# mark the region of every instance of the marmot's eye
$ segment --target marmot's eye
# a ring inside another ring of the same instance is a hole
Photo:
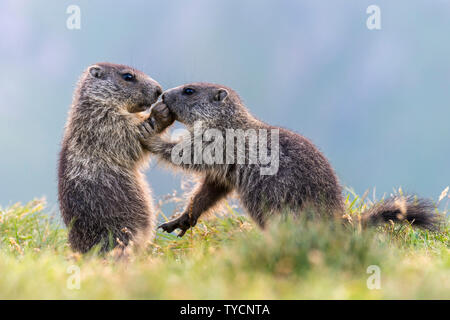
[[[187,95],[191,95],[196,91],[192,88],[188,88],[190,87],[186,88],[183,90],[184,95],[185,94]]]
[[[132,81],[136,78],[135,77],[133,74],[129,73],[124,73],[123,75],[122,73],[122,78],[126,81]]]

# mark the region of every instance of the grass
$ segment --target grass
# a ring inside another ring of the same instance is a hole
[[[450,231],[447,223],[439,233],[415,230],[409,226],[386,226],[363,231],[328,220],[308,218],[295,220],[285,219],[273,222],[268,230],[262,232],[247,218],[228,206],[226,214],[204,220],[181,239],[172,234],[158,233],[155,242],[144,251],[132,256],[130,261],[119,261],[110,256],[104,257],[93,254],[81,256],[72,252],[67,244],[67,230],[46,215],[44,201],[36,200],[24,205],[17,204],[0,211],[0,299],[381,299],[450,299]],[[361,198],[350,191],[347,201],[349,215],[354,217],[371,204],[366,195]],[[380,289],[368,290],[367,281],[373,275],[366,270],[374,264],[380,271]],[[446,193],[441,200],[449,198]]]

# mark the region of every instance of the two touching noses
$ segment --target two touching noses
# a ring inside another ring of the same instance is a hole
[[[155,93],[155,100],[157,99],[161,96],[162,101],[164,102],[165,100],[165,95],[166,97],[165,93],[160,85],[159,84],[156,88]]]

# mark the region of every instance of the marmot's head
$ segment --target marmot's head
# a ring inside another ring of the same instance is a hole
[[[98,63],[87,68],[81,78],[78,92],[79,96],[78,98],[81,102],[86,101],[90,103],[100,104],[108,107],[119,108],[123,111],[133,113],[144,111],[157,101],[162,92],[162,89],[158,82],[141,72],[128,66],[108,63]]]
[[[162,97],[163,101],[174,115],[176,119],[188,126],[192,126],[197,121],[204,121],[208,126],[225,127],[231,126],[238,113],[247,112],[236,92],[225,86],[207,83],[191,83],[165,91]]]

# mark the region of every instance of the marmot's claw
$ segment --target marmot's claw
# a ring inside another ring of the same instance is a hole
[[[153,120],[154,119],[150,118],[146,121],[145,122],[146,129],[150,134],[155,129],[155,125]],[[150,130],[151,128],[151,132]]]
[[[178,237],[182,237],[186,232],[191,227],[188,221],[189,217],[183,215],[183,216],[180,217],[176,219],[165,223],[160,225],[158,228],[160,228],[164,231],[170,233],[174,231],[175,229],[179,229],[181,230],[179,234],[178,233]]]
[[[188,229],[182,229],[177,236],[181,238],[181,236],[182,238]]]
[[[173,222],[175,221],[169,221],[169,222],[162,224],[157,228],[159,228],[166,232],[170,233],[174,231],[177,227],[177,225]]]
[[[154,133],[154,127],[153,123],[150,123],[150,121],[145,121],[139,125],[139,131],[142,139],[147,139],[153,135]]]

